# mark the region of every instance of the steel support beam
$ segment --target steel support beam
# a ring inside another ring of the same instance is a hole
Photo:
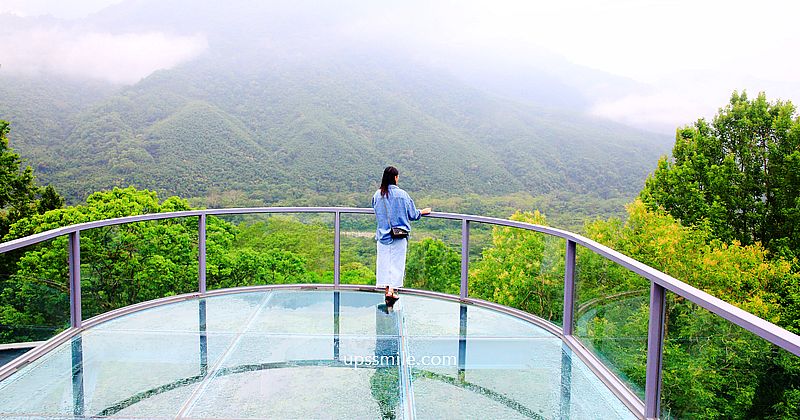
[[[68,248],[69,278],[70,304],[70,325],[74,328],[80,328],[82,323],[81,304],[80,264],[80,231],[76,231],[69,233]]]
[[[645,398],[645,417],[655,419],[659,417],[660,413],[660,406],[662,379],[662,363],[665,327],[665,288],[653,282],[651,283],[650,304],[650,312],[648,328],[647,360],[646,371]]]
[[[340,212],[334,212],[335,217],[334,222],[334,287],[338,288],[340,284]]]
[[[200,294],[206,294],[206,271],[207,273],[206,264],[206,215],[202,213],[199,217],[198,230],[198,289]]]
[[[463,299],[469,297],[468,288],[469,253],[469,244],[470,222],[464,218],[462,221],[462,239],[461,262],[461,273],[460,296]]]
[[[564,293],[563,300],[564,305],[563,310],[563,331],[564,335],[572,335],[574,326],[574,309],[575,287],[576,242],[567,239],[566,243],[565,262]]]

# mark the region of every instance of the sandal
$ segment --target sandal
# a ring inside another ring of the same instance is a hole
[[[392,295],[385,295],[385,302],[388,307],[392,307],[397,300],[400,298]]]

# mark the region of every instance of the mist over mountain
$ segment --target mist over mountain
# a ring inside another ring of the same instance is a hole
[[[157,30],[183,34],[204,34],[214,50],[243,51],[280,50],[292,54],[312,56],[346,54],[357,49],[398,58],[444,71],[476,88],[513,99],[576,111],[586,111],[596,100],[621,97],[641,86],[632,80],[573,64],[562,57],[536,46],[528,46],[522,51],[506,51],[502,44],[479,50],[472,48],[457,48],[443,40],[431,39],[408,28],[398,31],[387,25],[395,11],[385,5],[353,1],[331,3],[304,1],[287,3],[231,2],[220,8],[218,3],[182,1],[165,3],[144,0],[123,3],[110,7],[87,19],[89,25],[98,30],[141,32]],[[423,20],[425,11],[421,8],[419,18]]]
[[[42,181],[53,183],[74,200],[104,187],[133,185],[185,196],[202,196],[212,191],[243,190],[266,202],[305,193],[359,192],[372,189],[383,166],[397,164],[409,189],[449,195],[564,192],[605,198],[635,196],[660,155],[668,153],[672,139],[583,114],[595,97],[631,89],[635,82],[574,65],[543,50],[518,60],[477,60],[456,50],[418,50],[401,35],[358,28],[373,28],[369,6],[354,17],[345,6],[295,2],[289,5],[231,1],[224,4],[181,2],[126,1],[81,20],[61,21],[59,29],[74,34],[108,34],[106,46],[131,48],[157,35],[176,48],[196,48],[181,63],[155,72],[132,84],[106,83],[71,73],[56,77],[57,69],[0,72],[0,118],[12,120],[11,144],[35,167]]]

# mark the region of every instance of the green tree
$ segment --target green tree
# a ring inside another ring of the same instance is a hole
[[[564,245],[563,241],[551,240],[543,234],[514,228],[494,227],[492,233],[492,245],[483,252],[482,259],[475,263],[470,275],[469,295],[520,309],[557,323],[561,320],[563,312],[563,289]],[[518,212],[511,216],[512,220],[542,225],[546,225],[545,216],[537,211],[522,213]]]
[[[30,166],[22,167],[22,159],[9,147],[8,136],[11,127],[8,122],[0,120],[0,238],[4,237],[14,223],[24,218],[63,206],[64,201],[51,185],[43,188],[36,185],[33,170]],[[48,289],[48,279],[43,278],[40,282],[19,287],[11,276],[15,271],[22,251],[13,251],[0,255],[0,288],[3,304],[0,308],[0,319],[15,325],[25,324],[41,325],[45,321],[43,315],[49,308],[64,308],[60,303],[48,298],[47,293],[41,293]],[[12,310],[6,303],[20,299],[29,301],[29,307],[20,312]],[[9,332],[0,330],[0,340]]]
[[[81,231],[81,277],[83,317],[88,317],[139,302],[198,290],[198,222],[196,217],[131,223]],[[0,292],[0,340],[21,341],[45,339],[67,326],[69,302],[67,238],[62,236],[44,243],[25,248],[12,274]],[[208,217],[207,222],[207,285],[209,289],[261,284],[302,282],[307,273],[305,257],[278,245],[261,248],[236,247],[235,243],[248,242],[239,227],[218,217]],[[187,202],[174,196],[160,202],[155,192],[130,188],[93,193],[83,205],[53,210],[21,219],[14,224],[4,239],[9,240],[73,224],[141,214],[191,210]]]
[[[692,418],[751,418],[756,417],[797,418],[796,394],[800,386],[800,374],[795,357],[787,354],[740,328],[670,292],[667,303],[667,325],[664,361],[664,410],[673,416]],[[684,227],[673,217],[660,211],[651,211],[639,200],[628,206],[628,219],[624,224],[620,220],[598,221],[587,226],[587,236],[771,322],[796,330],[798,306],[788,306],[781,295],[787,290],[797,290],[800,277],[785,259],[768,257],[768,251],[759,244],[742,245],[735,241],[729,244],[713,237],[708,226]],[[592,313],[579,320],[579,334],[624,376],[639,387],[644,385],[645,349],[648,309],[646,301],[635,296],[624,300],[600,302]],[[602,296],[641,286],[642,280],[614,270],[606,270],[601,263],[591,261],[602,257],[588,253],[579,255],[579,296]],[[609,286],[617,283],[625,286]]]
[[[297,283],[302,282],[307,272],[305,258],[292,252],[278,249],[270,249],[266,251],[258,251],[250,249],[231,250],[225,254],[210,276],[210,283],[213,287],[224,288],[268,284]]]
[[[5,236],[13,222],[25,217],[63,206],[64,201],[52,186],[40,187],[36,184],[33,169],[29,166],[22,167],[22,161],[19,155],[10,148],[7,136],[10,130],[10,124],[0,119],[0,237]]]
[[[159,221],[134,223],[88,230],[81,233],[81,269],[84,318],[127,305],[168,295],[197,290],[197,219],[191,218]],[[4,287],[0,312],[0,323],[6,326],[6,337],[19,339],[33,331],[42,333],[30,338],[41,339],[66,326],[69,300],[67,245],[67,238],[62,236],[45,243],[26,248],[16,265],[16,270]],[[12,226],[6,240],[17,238],[68,225],[103,219],[155,212],[181,211],[190,209],[185,201],[172,197],[160,203],[155,193],[128,188],[92,194],[84,205],[53,210],[21,219]],[[226,228],[209,222],[210,242],[217,238],[216,232]]]
[[[319,222],[306,224],[291,216],[275,215],[263,221],[241,223],[233,246],[239,249],[265,250],[274,249],[289,251],[295,254],[304,256],[306,271],[320,273],[333,270],[333,229]]]
[[[790,258],[800,250],[800,118],[791,102],[768,102],[764,93],[752,100],[744,93],[734,92],[728,105],[719,111],[711,124],[702,119],[693,125],[678,129],[672,161],[662,157],[654,174],[649,177],[640,196],[650,209],[661,207],[686,225],[695,226],[708,225],[715,236],[728,243],[736,240],[743,244],[761,243],[774,254]]]
[[[459,294],[460,284],[461,257],[459,252],[453,250],[440,240],[428,238],[412,245],[407,259],[405,285],[412,288],[435,291],[443,293]]]

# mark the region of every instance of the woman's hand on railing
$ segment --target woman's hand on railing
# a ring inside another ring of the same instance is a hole
[[[424,208],[420,210],[420,213],[423,215],[431,214],[432,210],[429,206],[428,208]]]

